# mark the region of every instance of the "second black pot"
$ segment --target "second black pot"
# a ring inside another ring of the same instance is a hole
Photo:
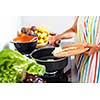
[[[52,51],[56,48],[52,47],[43,47],[45,48],[41,48],[36,50],[32,52],[31,56],[34,58],[35,58],[36,62],[40,64],[45,65],[47,73],[48,72],[52,72],[60,70],[66,67],[68,63],[68,58],[57,58],[52,55]]]

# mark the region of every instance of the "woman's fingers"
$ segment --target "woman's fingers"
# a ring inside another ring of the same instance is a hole
[[[48,43],[53,45],[55,41],[54,36],[49,36],[48,42],[50,42]]]
[[[49,36],[48,43],[51,45],[59,44],[60,40],[57,40],[56,36]]]
[[[60,42],[60,40],[55,41],[56,44],[59,44]]]
[[[85,55],[90,56],[94,54],[95,52],[93,48],[90,49],[84,53]]]
[[[90,56],[89,50],[88,52],[87,50],[84,54],[88,56]]]
[[[92,44],[84,43],[84,45],[83,43],[84,47],[88,48],[92,48],[94,46]]]

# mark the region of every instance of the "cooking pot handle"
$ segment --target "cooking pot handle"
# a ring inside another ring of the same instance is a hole
[[[25,56],[31,59],[34,58],[30,55],[32,54],[25,54]]]
[[[61,40],[60,42],[59,40],[59,43],[58,43],[53,46],[48,43],[47,43],[46,47],[59,47],[60,45]]]

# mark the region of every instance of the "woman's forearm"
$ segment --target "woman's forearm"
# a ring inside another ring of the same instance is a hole
[[[62,39],[69,39],[76,35],[77,31],[77,25],[78,17],[77,17],[74,23],[71,28],[67,30],[61,34],[55,36],[56,41],[58,41]]]
[[[60,34],[56,36],[57,40],[63,39],[67,39],[74,38],[72,37],[76,35],[76,31],[73,29],[71,28],[67,30],[61,34]]]
[[[72,27],[61,34],[60,34],[55,38],[58,38],[58,40],[63,39],[69,39],[76,35],[77,31],[77,25],[78,17],[77,17]]]

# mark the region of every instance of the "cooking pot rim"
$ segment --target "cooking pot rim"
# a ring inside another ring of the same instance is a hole
[[[30,54],[32,57],[32,54],[36,52],[38,49],[38,51],[43,49],[54,48],[54,46],[50,46],[48,47],[47,45],[46,47],[38,48],[32,51]]]
[[[56,62],[57,62],[67,59],[65,58],[60,58],[56,60],[52,61],[42,60],[34,58],[36,61],[43,62],[53,62],[51,63]],[[32,58],[33,58],[33,57],[32,56]]]
[[[44,48],[39,48],[36,50],[35,50],[30,54],[32,58],[33,58],[38,61],[43,62],[57,62],[67,59],[63,57],[64,58],[59,58],[56,60],[52,61],[42,60],[34,58],[32,55],[34,53],[38,50],[38,51],[44,49],[49,49],[47,48],[49,47],[42,47]],[[55,48],[56,47],[50,46],[49,48]]]

